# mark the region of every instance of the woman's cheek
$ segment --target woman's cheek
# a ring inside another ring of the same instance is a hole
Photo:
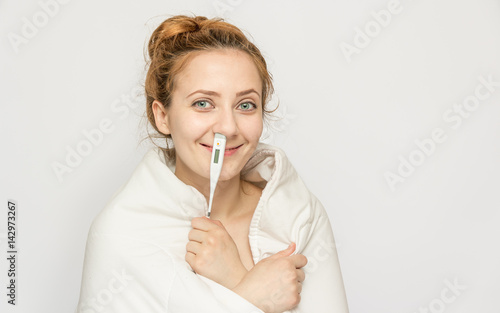
[[[243,133],[247,140],[252,141],[258,141],[262,133],[263,129],[263,122],[262,117],[256,114],[242,120],[240,124],[241,125],[240,130]]]

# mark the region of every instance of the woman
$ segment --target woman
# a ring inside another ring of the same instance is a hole
[[[267,312],[348,312],[332,230],[324,208],[307,189],[281,150],[259,142],[267,109],[266,105],[273,90],[271,76],[260,52],[238,28],[221,20],[202,17],[175,16],[166,20],[153,32],[148,46],[150,62],[145,84],[148,119],[158,134],[166,139],[167,148],[155,147],[147,153],[127,183],[117,192],[92,224],[88,237],[78,312]],[[210,177],[210,157],[215,133],[225,134],[227,141],[223,166],[214,197],[211,219],[206,218]]]

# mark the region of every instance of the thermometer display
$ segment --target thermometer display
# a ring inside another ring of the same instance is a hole
[[[218,164],[219,159],[219,155],[220,151],[219,149],[216,149],[214,159],[214,163]]]

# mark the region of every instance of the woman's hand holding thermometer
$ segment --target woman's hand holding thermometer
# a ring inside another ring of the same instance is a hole
[[[224,156],[226,143],[226,137],[220,133],[216,133],[214,139],[212,149],[212,153],[210,167],[210,192],[209,205],[208,210],[207,217],[210,218],[212,204],[214,193],[221,171],[223,163]]]

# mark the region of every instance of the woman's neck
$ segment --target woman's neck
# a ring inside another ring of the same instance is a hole
[[[235,177],[228,181],[219,181],[215,190],[214,195],[211,214],[211,218],[215,220],[232,220],[244,213],[243,196],[242,190],[243,181],[241,181],[240,177]],[[208,190],[207,194],[203,193],[208,203],[210,194]]]
[[[241,180],[239,176],[235,176],[229,180],[223,181],[219,181],[215,190],[214,195],[211,212],[211,218],[215,220],[232,220],[244,214],[247,208],[244,204],[246,195],[243,191],[243,188],[250,183],[248,183]],[[175,175],[186,184],[194,187],[201,193],[203,194],[208,204],[210,196],[210,182],[208,179],[201,177],[195,177],[198,179],[193,179],[193,177],[198,175],[185,175],[184,171],[178,171],[176,170]]]

